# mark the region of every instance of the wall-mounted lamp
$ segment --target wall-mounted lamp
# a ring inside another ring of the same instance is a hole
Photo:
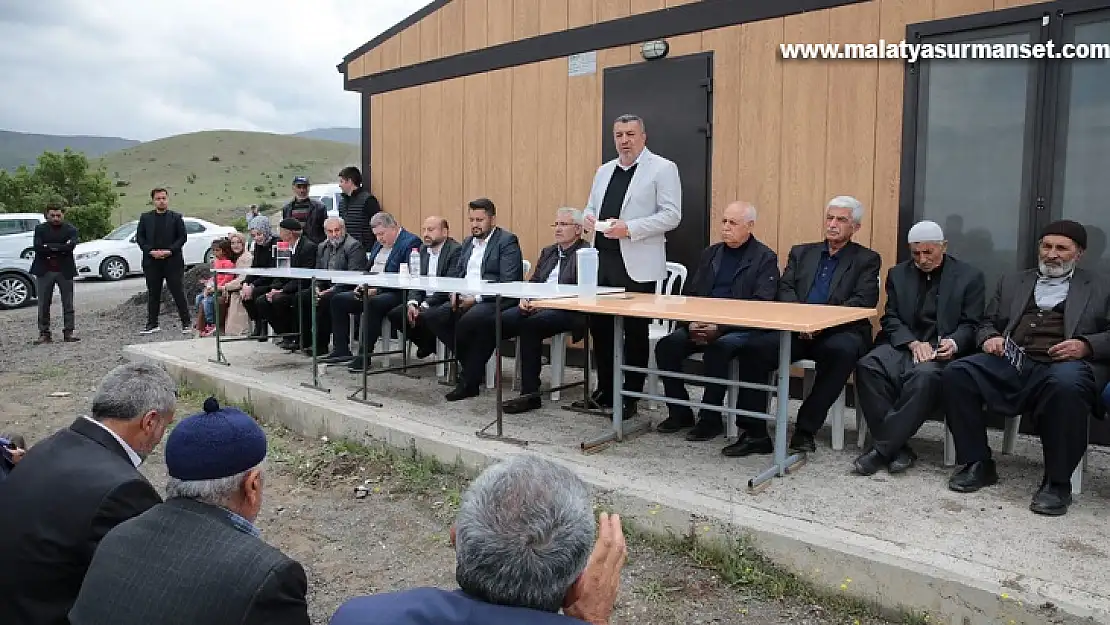
[[[648,61],[660,59],[666,57],[669,51],[669,44],[664,40],[656,40],[652,41],[644,42],[641,47],[641,53],[643,58]]]

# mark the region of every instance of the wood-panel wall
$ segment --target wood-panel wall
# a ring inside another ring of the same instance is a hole
[[[887,268],[897,259],[899,171],[901,146],[903,66],[900,61],[782,61],[778,43],[901,41],[907,24],[1033,3],[1041,0],[874,0],[844,7],[725,28],[669,39],[672,56],[703,51],[714,51],[714,123],[710,225],[714,239],[722,208],[733,199],[747,199],[760,208],[756,236],[776,249],[784,263],[790,245],[821,238],[823,204],[841,193],[861,199],[868,211],[857,240],[879,251]],[[498,207],[499,223],[519,235],[525,256],[534,262],[540,248],[550,242],[553,213],[560,205],[583,207],[600,158],[603,135],[601,112],[603,68],[641,61],[635,46],[599,50],[597,74],[568,77],[565,57],[372,96],[371,184],[384,209],[398,216],[405,227],[416,230],[425,216],[439,213],[449,219],[455,239],[466,237],[466,201],[489,196]],[[402,62],[449,48],[470,50],[538,33],[574,27],[672,5],[682,0],[457,0],[452,23],[465,24],[464,36],[435,36],[411,29],[382,46],[383,57]]]

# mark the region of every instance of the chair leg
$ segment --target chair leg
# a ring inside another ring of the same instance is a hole
[[[1021,415],[1016,415],[1018,416],[1006,418],[1004,428],[1003,453],[1012,455],[1016,447],[1016,440],[1020,429],[1021,419]]]
[[[564,373],[567,335],[564,332],[556,335],[551,339],[550,350],[551,386],[556,387],[561,386],[564,382],[565,377]],[[561,395],[560,391],[556,390],[551,392],[551,401],[558,401]]]
[[[843,388],[840,394],[831,409],[831,426],[832,448],[836,451],[840,451],[844,449],[845,430],[844,417],[846,398]]]
[[[439,378],[444,379],[447,377],[447,368],[446,363],[442,362],[446,359],[447,352],[446,347],[442,342],[437,340],[436,343],[436,360],[440,361],[436,366],[436,374]]]
[[[945,421],[944,430],[945,435],[944,448],[944,457],[943,462],[945,467],[951,467],[956,465],[956,454],[954,438],[951,430],[948,426],[947,421]]]
[[[496,385],[496,366],[497,354],[495,352],[486,363],[486,368],[485,372],[486,384],[486,389],[494,389]]]
[[[516,390],[520,387],[521,369],[521,361],[519,351],[519,343],[514,340],[514,345],[516,346],[514,360],[514,374],[511,387],[512,390]]]
[[[859,398],[858,388],[853,387],[855,398],[855,412],[857,435],[857,447],[861,452],[866,446],[868,430],[867,423],[863,415]]]
[[[729,415],[724,415],[725,427],[725,438],[731,440],[736,439],[738,435],[738,429],[736,425],[736,415]],[[731,386],[727,388],[725,406],[735,408],[738,400],[739,392],[739,387]],[[739,362],[736,358],[730,362],[729,369],[729,379],[733,381],[738,381],[739,377]]]
[[[654,395],[662,395],[662,391],[660,379],[656,374],[652,373],[647,375],[646,386],[646,393]],[[649,360],[648,369],[655,370],[657,366],[655,354],[655,349],[657,341],[652,340],[649,346]],[[647,402],[649,408],[654,409],[659,406],[658,402],[651,400]]]
[[[1082,491],[1082,481],[1087,462],[1087,458],[1088,452],[1085,452],[1080,462],[1074,471],[1071,477],[1072,493],[1074,495],[1079,495]]]

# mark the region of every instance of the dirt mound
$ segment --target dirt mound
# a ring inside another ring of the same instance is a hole
[[[211,268],[206,265],[198,265],[188,269],[184,274],[183,283],[186,299],[189,306],[193,305],[197,295],[201,292],[203,283],[211,277]],[[145,307],[148,301],[148,291],[143,291],[132,296],[122,304],[121,308],[125,309],[138,306]],[[171,295],[167,289],[163,287],[161,295],[163,312],[176,310]]]

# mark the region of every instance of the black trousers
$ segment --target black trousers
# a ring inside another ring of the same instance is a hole
[[[1026,359],[1020,373],[1003,358],[985,353],[980,353],[953,362],[943,373],[944,403],[947,420],[955,442],[958,464],[967,464],[992,458],[987,437],[984,410],[1009,416],[1027,413],[1033,418],[1042,443],[1046,478],[1053,484],[1067,485],[1086,451],[1088,443],[1088,421],[1098,397],[1094,376],[1088,363],[1081,361],[1043,363]]]
[[[272,299],[267,299],[265,293],[260,293],[255,299],[255,308],[259,318],[268,322],[275,334],[289,334],[300,331],[296,309],[297,296],[296,292],[288,292],[280,291],[273,295]],[[304,322],[308,324],[309,320],[305,317]]]
[[[364,310],[364,301],[356,296],[352,290],[336,294],[331,305],[331,321],[334,350],[337,355],[350,355],[349,317],[354,314],[362,317]],[[392,309],[401,303],[402,296],[400,292],[386,291],[369,297],[369,317],[360,320],[359,326],[362,330],[361,341],[365,342],[368,353],[372,352],[373,347],[380,336],[382,323]]]
[[[191,327],[192,322],[183,288],[184,265],[179,261],[154,259],[149,258],[144,260],[142,266],[148,291],[147,322],[148,327],[157,326],[160,314],[162,289],[163,281],[169,290],[177,308],[181,322],[185,328]]]
[[[317,354],[323,354],[327,352],[332,333],[332,314],[331,307],[335,292],[317,298],[316,307],[316,326]],[[302,289],[296,296],[301,309],[301,325],[300,330],[302,346],[307,349],[312,348],[312,297],[310,289]],[[290,321],[290,327],[294,327],[298,319],[294,316]],[[292,315],[298,314],[293,310]]]
[[[862,356],[867,344],[864,335],[854,327],[826,329],[811,339],[803,339],[795,333],[791,339],[791,361],[810,359],[816,364],[813,386],[799,408],[796,429],[813,435],[823,426],[829,410],[842,391],[858,360]],[[770,375],[778,366],[779,332],[758,332],[753,335],[745,347],[740,360],[740,381],[766,384]],[[750,417],[740,417],[737,424],[754,436],[765,436],[767,432],[767,421]],[[758,397],[758,407],[745,407],[751,410],[766,410],[767,393],[742,389],[741,397]]]
[[[425,322],[425,315],[428,309],[422,309],[417,317],[415,323],[408,326],[406,333],[408,340],[418,347],[418,351],[426,353],[434,353],[436,337],[430,330]],[[407,316],[406,304],[402,303],[391,309],[387,314],[390,323],[395,332],[399,334],[402,324],[408,323]]]
[[[598,377],[599,394],[603,404],[612,402],[613,361],[615,344],[613,316],[605,315],[589,315],[588,325],[592,338]],[[631,292],[652,293],[655,288],[655,282],[635,282],[628,274],[620,251],[599,250],[598,286],[622,287]],[[648,367],[650,352],[648,334],[651,319],[627,317],[623,320],[624,330],[624,361],[627,365],[644,368]],[[643,392],[646,375],[639,373],[625,373],[623,387],[626,391]]]
[[[539,390],[542,365],[542,344],[544,340],[562,332],[584,329],[585,321],[583,316],[569,311],[553,310],[536,310],[528,314],[523,313],[518,306],[502,311],[502,339],[518,338],[517,355],[521,368],[521,394],[529,394]],[[460,332],[456,334],[459,347],[467,355],[462,367],[462,375],[465,384],[480,384],[486,363],[496,350],[495,316],[475,318],[475,323],[486,320],[489,326],[480,328],[475,332]]]
[[[657,366],[662,370],[681,373],[683,362],[694,353],[703,353],[704,376],[727,379],[731,362],[747,343],[752,333],[745,331],[734,331],[725,333],[706,345],[698,345],[691,340],[687,327],[680,327],[657,342],[655,350]],[[686,401],[690,400],[684,380],[661,376],[667,398]],[[725,386],[716,384],[707,384],[703,396],[702,403],[720,405],[724,401],[727,390]],[[683,419],[694,417],[691,407],[667,403],[669,416]],[[704,408],[699,414],[702,419],[721,420],[721,413]]]
[[[40,334],[50,334],[50,320],[51,306],[56,285],[60,295],[63,312],[63,332],[72,332],[75,327],[74,296],[74,283],[73,278],[66,277],[62,272],[49,271],[37,277],[38,289],[38,323]]]
[[[459,360],[462,383],[470,389],[480,386],[484,373],[484,365],[489,355],[482,358],[480,349],[474,349],[479,342],[474,340],[480,332],[491,332],[495,320],[496,302],[488,300],[474,304],[464,312],[452,311],[449,301],[421,313],[428,327],[439,340],[449,347],[453,347],[456,359]]]
[[[857,363],[855,376],[861,411],[872,435],[874,449],[887,458],[893,458],[916,433],[924,422],[941,409],[942,375],[946,362],[932,361],[914,364],[910,349],[899,349],[885,343],[874,348]]]

